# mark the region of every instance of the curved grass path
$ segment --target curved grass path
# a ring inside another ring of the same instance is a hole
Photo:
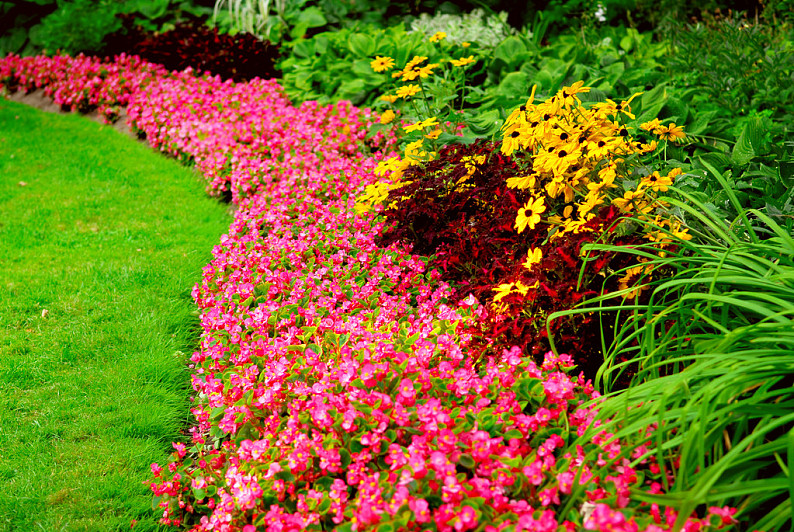
[[[185,365],[196,340],[198,322],[190,293],[221,234],[227,231],[230,220],[224,206],[206,196],[196,174],[115,131],[79,116],[46,114],[23,105],[0,99],[0,530],[82,531],[129,530],[133,519],[137,520],[134,531],[158,529],[156,513],[151,509],[152,496],[145,485],[151,461],[165,462],[171,443],[185,427],[189,413],[189,377]]]

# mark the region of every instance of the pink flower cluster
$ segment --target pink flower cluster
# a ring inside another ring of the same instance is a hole
[[[223,236],[193,293],[202,311],[201,348],[191,358],[195,424],[190,444],[175,443],[171,462],[165,468],[153,463],[151,485],[165,523],[197,531],[398,530],[485,531],[670,531],[677,513],[631,496],[633,492],[661,493],[666,474],[650,457],[634,463],[615,459],[621,444],[605,432],[583,440],[586,428],[596,426],[594,409],[582,405],[597,395],[583,377],[569,377],[570,357],[549,355],[540,367],[513,348],[499,360],[473,360],[467,356],[470,326],[486,312],[471,296],[455,307],[448,304],[452,289],[405,247],[380,248],[375,243],[382,221],[354,214],[355,195],[375,181],[374,168],[391,139],[365,140],[370,114],[344,103],[323,107],[313,103],[292,107],[273,80],[235,84],[186,72],[175,75],[126,57],[108,66],[86,58],[11,58],[0,60],[0,80],[8,87],[42,87],[68,103],[65,87],[83,91],[91,72],[106,72],[92,89],[97,106],[128,105],[129,120],[157,149],[194,162],[214,193],[229,190],[238,209],[227,235]],[[710,508],[704,516],[687,519],[686,531],[725,529],[734,522],[733,509]],[[101,82],[127,90],[114,102]]]

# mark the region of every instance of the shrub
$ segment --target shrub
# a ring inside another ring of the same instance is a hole
[[[465,42],[476,43],[481,47],[487,49],[492,49],[505,39],[509,35],[516,31],[507,24],[507,13],[503,12],[496,15],[488,15],[483,9],[479,8],[470,12],[457,15],[453,14],[437,13],[432,15],[424,13],[410,22],[410,29],[409,33],[418,32],[424,35],[433,35],[439,32],[444,32],[448,41],[452,44],[459,45]]]
[[[105,47],[99,54],[109,56],[124,53],[137,55],[149,62],[160,64],[173,71],[179,71],[189,67],[199,73],[208,72],[223,78],[238,81],[250,80],[256,77],[267,79],[278,77],[280,73],[274,68],[279,56],[278,49],[270,43],[261,41],[249,34],[220,34],[217,29],[206,26],[201,20],[194,18],[177,24],[173,29],[160,33],[146,31],[135,24],[134,17],[125,17],[125,30],[108,37],[105,42]]]

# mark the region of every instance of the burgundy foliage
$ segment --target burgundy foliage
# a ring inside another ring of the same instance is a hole
[[[174,29],[160,33],[148,32],[133,24],[133,18],[124,17],[124,29],[105,38],[105,48],[97,55],[111,57],[122,53],[137,55],[149,62],[160,64],[172,71],[180,71],[190,67],[200,73],[207,71],[224,79],[231,79],[237,82],[250,80],[256,77],[263,79],[280,78],[280,73],[276,70],[275,65],[279,57],[278,47],[266,41],[262,41],[250,34],[244,33],[235,35],[221,34],[214,28],[210,28],[197,18],[178,23]]]
[[[617,288],[617,280],[605,273],[629,265],[630,255],[603,254],[588,261],[582,272],[584,262],[580,257],[582,246],[596,240],[604,227],[614,226],[619,214],[614,208],[606,207],[587,225],[595,231],[567,235],[548,241],[548,225],[543,224],[519,234],[514,227],[517,211],[529,198],[529,192],[506,187],[507,178],[523,174],[512,159],[501,154],[497,143],[478,141],[470,145],[453,145],[442,148],[437,159],[422,166],[409,167],[402,178],[410,184],[391,192],[384,214],[391,223],[380,242],[385,245],[398,240],[411,242],[415,253],[434,256],[433,263],[443,271],[444,280],[462,286],[457,295],[461,298],[472,292],[482,303],[492,304],[495,286],[519,280],[526,286],[539,285],[523,296],[513,293],[500,301],[507,305],[502,313],[491,312],[481,331],[480,354],[501,353],[504,348],[517,344],[526,353],[540,360],[550,345],[546,328],[547,316],[554,312],[573,308],[585,298]],[[581,370],[591,378],[603,359],[600,322],[594,314],[579,314],[552,321],[550,325],[555,345],[559,352],[572,354]],[[467,174],[465,157],[473,157],[485,155],[487,160],[462,185],[457,182]],[[542,248],[543,260],[530,271],[523,266],[530,248]],[[639,236],[611,238],[614,243],[629,245],[640,243]],[[611,341],[607,329],[605,342]]]

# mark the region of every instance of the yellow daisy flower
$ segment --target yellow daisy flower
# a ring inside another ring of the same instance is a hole
[[[441,31],[437,32],[429,38],[430,43],[431,42],[437,42],[443,40],[448,35],[444,32]]]
[[[375,72],[381,72],[389,70],[393,67],[395,63],[393,59],[387,56],[383,57],[377,56],[370,64],[372,68]]]
[[[379,122],[382,124],[388,124],[392,122],[396,116],[396,114],[391,109],[387,109],[381,116]]]
[[[461,58],[462,59],[456,60],[454,59],[450,60],[451,64],[454,66],[459,67],[474,63],[477,60],[475,60],[473,55],[470,56]]]
[[[420,89],[419,85],[411,84],[399,88],[397,91],[396,96],[400,98],[408,98],[418,93]]]
[[[541,248],[533,248],[528,251],[528,255],[527,260],[522,265],[529,270],[532,270],[533,266],[539,263],[542,259],[542,252]]]
[[[515,227],[520,234],[528,227],[531,231],[541,221],[541,213],[546,212],[546,206],[542,197],[538,197],[528,201],[518,212],[518,215],[515,222]]]

